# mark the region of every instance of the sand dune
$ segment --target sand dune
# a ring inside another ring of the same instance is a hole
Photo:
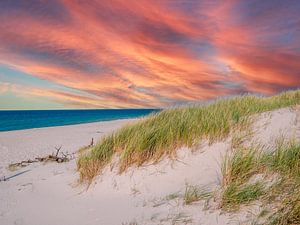
[[[186,187],[196,185],[207,191],[217,190],[221,181],[221,163],[226,153],[231,147],[231,137],[223,141],[212,144],[203,143],[194,151],[184,148],[179,150],[176,160],[166,158],[156,164],[150,164],[137,168],[132,167],[120,175],[116,167],[117,159],[105,169],[102,175],[98,176],[88,189],[85,185],[78,185],[78,174],[75,160],[65,163],[49,163],[45,164],[37,163],[13,172],[7,170],[7,164],[39,155],[49,154],[54,151],[54,147],[62,145],[65,151],[73,152],[90,142],[91,138],[100,137],[133,120],[119,120],[121,121],[103,122],[72,126],[36,129],[21,131],[4,132],[0,133],[1,176],[7,177],[19,173],[23,173],[8,180],[0,182],[0,224],[40,225],[57,224],[67,225],[82,224],[86,225],[159,224],[249,224],[258,212],[258,208],[254,206],[245,208],[237,213],[224,213],[219,209],[217,201],[211,203],[208,209],[205,201],[198,201],[190,205],[185,205],[183,197]],[[249,141],[269,145],[278,137],[293,138],[300,140],[300,109],[285,108],[255,116]]]

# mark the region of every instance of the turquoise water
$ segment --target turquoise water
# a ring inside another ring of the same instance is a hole
[[[67,125],[86,123],[101,121],[106,121],[120,119],[136,118],[144,116],[154,112],[160,111],[157,109],[96,109],[94,110],[32,110],[0,111],[0,131],[8,131],[25,129]]]

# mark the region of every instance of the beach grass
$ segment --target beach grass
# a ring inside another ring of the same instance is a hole
[[[234,183],[229,184],[226,188],[222,196],[222,207],[228,210],[234,210],[239,209],[240,205],[249,203],[254,200],[256,200],[261,196],[264,194],[264,188],[263,183],[259,182],[252,184],[248,184],[241,186],[234,182]]]
[[[269,111],[280,108],[293,106],[300,103],[300,90],[281,93],[281,94],[270,97],[260,97],[248,95],[220,100],[204,105],[195,105],[166,109],[140,120],[134,124],[128,125],[104,138],[91,149],[88,154],[82,155],[77,162],[78,169],[81,176],[81,181],[90,181],[101,172],[104,167],[110,162],[115,154],[119,157],[120,173],[133,164],[139,166],[146,162],[152,161],[156,162],[163,156],[175,156],[178,148],[185,146],[192,147],[198,144],[203,140],[209,140],[210,144],[215,141],[225,139],[232,131],[246,128],[250,123],[250,116],[259,113]]]
[[[281,225],[294,224],[300,224],[300,143],[293,141],[286,141],[280,137],[276,144],[275,150],[271,151],[259,151],[256,149],[243,149],[242,152],[238,149],[234,151],[233,155],[226,157],[223,164],[222,175],[223,173],[223,190],[221,196],[221,207],[227,211],[238,210],[242,205],[250,203],[256,200],[260,201],[263,207],[272,209],[267,211],[271,211],[267,217],[263,224],[277,224]],[[258,175],[261,175],[261,179],[251,183],[251,179]],[[273,182],[267,180],[273,177]]]
[[[249,178],[259,170],[259,163],[258,150],[256,150],[256,148],[249,149],[239,148],[241,149],[236,149],[233,153],[233,155],[226,155],[224,160],[222,164],[223,183],[223,187],[224,186],[234,183],[241,184],[248,180]]]
[[[212,193],[203,188],[197,186],[191,185],[186,185],[186,187],[183,198],[184,200],[184,204],[188,205],[201,200],[205,200],[209,199],[212,195]]]

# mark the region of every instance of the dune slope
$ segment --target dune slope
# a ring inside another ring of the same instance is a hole
[[[133,225],[138,224],[228,224],[250,224],[261,221],[263,225],[266,220],[258,220],[259,216],[264,209],[262,201],[258,198],[248,199],[238,204],[238,208],[229,207],[226,201],[224,205],[224,160],[233,154],[235,150],[240,146],[250,147],[257,144],[264,147],[264,152],[272,151],[278,139],[282,137],[286,140],[300,141],[300,106],[292,106],[257,114],[251,116],[252,123],[235,132],[230,132],[225,136],[212,142],[206,137],[198,145],[179,147],[175,154],[163,156],[158,162],[146,161],[141,165],[134,164],[120,173],[120,160],[117,155],[112,156],[111,161],[101,169],[101,174],[92,181],[88,187],[84,184],[79,184],[76,160],[61,164],[53,163],[36,163],[12,172],[6,169],[7,163],[2,165],[2,174],[8,176],[23,172],[25,172],[6,181],[0,181],[0,224],[20,224],[24,225],[53,224],[62,224],[66,225],[77,224]],[[112,124],[107,122],[98,124],[89,131],[94,132],[99,130],[103,131],[102,135],[108,135],[113,129]],[[24,146],[31,144],[32,148],[39,149],[39,145],[35,146],[35,142],[29,139],[23,139]],[[10,145],[8,149],[17,152],[19,145]],[[127,121],[113,123],[116,129]],[[67,146],[68,140],[64,140],[64,146]],[[43,132],[51,132],[48,127]],[[8,146],[6,142],[2,142],[2,146]],[[57,129],[57,135],[62,135]],[[16,157],[16,161],[23,157]]]

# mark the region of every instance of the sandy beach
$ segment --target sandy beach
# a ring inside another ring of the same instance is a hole
[[[204,143],[195,151],[183,148],[178,151],[177,160],[164,159],[157,164],[150,164],[137,168],[133,167],[120,175],[113,163],[104,170],[102,175],[98,176],[88,189],[86,185],[78,185],[79,174],[76,170],[76,159],[66,163],[36,163],[12,172],[7,170],[8,164],[14,162],[55,152],[55,146],[62,146],[63,151],[74,152],[83,146],[89,144],[92,138],[98,139],[127,123],[135,122],[133,120],[121,120],[69,126],[45,128],[6,132],[0,133],[1,176],[7,176],[18,175],[0,183],[0,225],[47,225],[58,224],[67,225],[82,224],[86,225],[161,224],[240,224],[249,224],[251,220],[257,211],[257,207],[247,208],[236,214],[228,213],[221,213],[217,205],[205,211],[205,202],[201,201],[191,205],[184,205],[181,199],[175,196],[183,193],[187,184],[198,185],[208,190],[212,190],[220,185],[220,173],[221,161],[231,145],[231,138],[212,144]],[[296,138],[300,141],[300,119],[299,110],[287,108],[260,114],[253,125],[253,141],[263,143],[272,143],[274,139],[283,134],[287,138]]]
[[[135,119],[126,119],[124,120],[117,120],[113,121],[89,123],[76,125],[41,128],[4,132],[0,132],[0,150],[1,154],[0,169],[0,176],[3,175],[6,166],[11,163],[23,160],[31,159],[38,156],[44,156],[56,152],[55,147],[61,147],[61,151],[72,153],[76,152],[81,147],[90,144],[93,137],[95,142],[103,136],[119,128],[125,124],[135,121]]]
[[[45,164],[34,164],[17,171],[12,172],[7,169],[9,164],[48,155],[56,152],[55,147],[62,147],[61,151],[70,153],[74,153],[84,146],[89,145],[93,137],[95,142],[104,135],[109,133],[125,124],[135,121],[135,119],[129,119],[125,120],[120,120],[73,125],[32,129],[4,132],[0,132],[0,178],[7,177],[24,172],[23,174],[10,179],[6,182],[1,182],[0,195],[1,206],[0,207],[0,224],[94,224],[89,222],[77,223],[78,217],[69,216],[63,215],[71,210],[73,215],[83,215],[89,211],[85,206],[87,203],[81,204],[79,199],[82,199],[81,190],[76,188],[78,176],[76,172],[76,165],[75,160],[62,164],[53,163]],[[94,204],[98,204],[99,198]],[[66,223],[62,222],[67,219]],[[91,200],[94,197],[90,196]]]
[[[222,0],[0,0],[0,225],[300,225],[300,0]]]

